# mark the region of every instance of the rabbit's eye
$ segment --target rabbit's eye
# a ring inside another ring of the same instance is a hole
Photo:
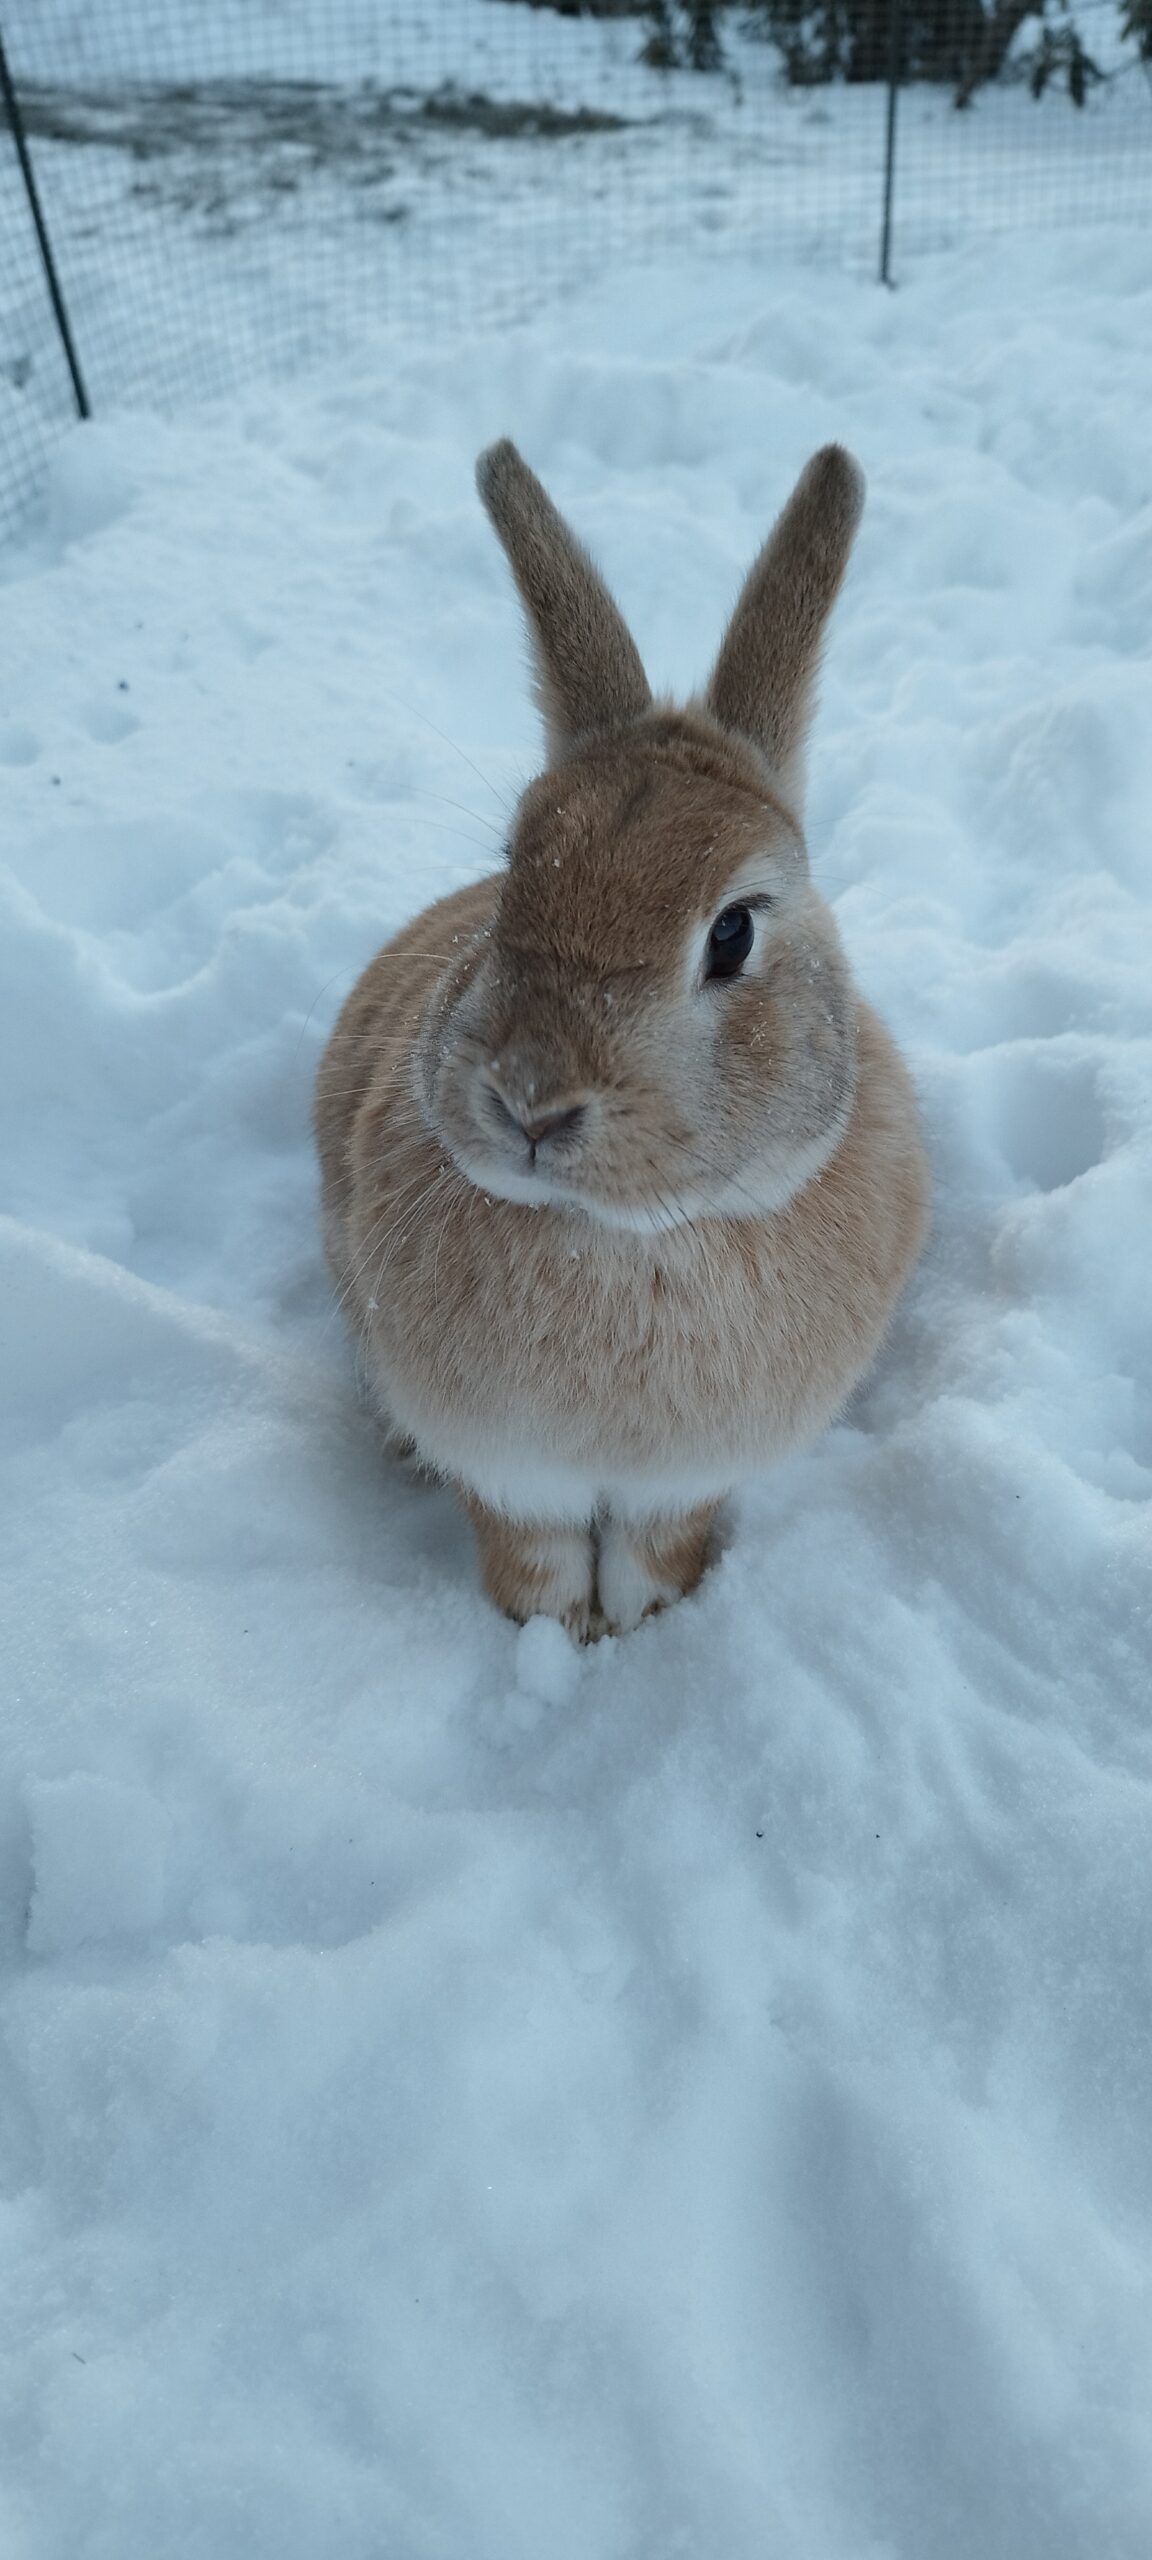
[[[708,979],[728,979],[737,975],[751,951],[754,939],[754,925],[752,913],[746,904],[734,904],[724,909],[712,927],[706,953],[705,974]]]

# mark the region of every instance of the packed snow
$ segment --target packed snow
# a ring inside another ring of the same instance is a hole
[[[898,296],[836,271],[730,255],[623,267],[500,336],[377,330],[349,361],[163,420],[140,409],[72,433],[53,462],[46,514],[0,566],[5,1355],[0,2076],[0,2550],[8,2560],[878,2560],[1145,2560],[1152,2537],[1152,1514],[1152,910],[1151,905],[1152,241],[1121,227],[925,257]],[[460,1510],[382,1456],[323,1275],[307,1110],[318,1056],[341,999],[379,942],[423,902],[491,866],[538,749],[510,580],[470,484],[475,451],[511,431],[605,565],[658,683],[687,689],[704,674],[741,572],[810,449],[840,436],[866,465],[870,507],[833,633],[812,759],[811,853],[860,977],[916,1071],[935,1173],[935,1229],[879,1367],[837,1429],[740,1501],[727,1552],[691,1602],[583,1653],[550,1624],[510,1627],[485,1601]]]

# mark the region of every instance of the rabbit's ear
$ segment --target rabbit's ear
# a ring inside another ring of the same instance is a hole
[[[538,700],[545,719],[550,757],[558,761],[583,739],[623,729],[650,708],[651,694],[636,647],[600,575],[513,444],[505,438],[482,454],[477,465],[477,487],[507,555],[529,619]]]
[[[708,706],[724,725],[750,738],[763,749],[786,795],[798,812],[803,790],[803,757],[825,624],[842,581],[863,504],[864,480],[860,468],[843,447],[831,444],[814,454],[747,577],[728,628],[707,693]]]

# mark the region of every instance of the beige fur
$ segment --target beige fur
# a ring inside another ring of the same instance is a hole
[[[535,692],[544,717],[550,756],[556,762],[582,738],[625,727],[650,708],[651,694],[635,644],[599,573],[511,442],[504,439],[482,455],[477,472],[479,490],[509,557],[529,620],[536,674]]]
[[[637,655],[605,587],[512,446],[484,458],[479,476],[532,619],[554,764],[523,796],[505,871],[431,907],[374,959],[343,1009],[321,1068],[316,1111],[331,1267],[391,1428],[459,1488],[475,1521],[488,1591],[514,1617],[553,1613],[581,1637],[630,1625],[699,1581],[712,1549],[717,1504],[742,1477],[811,1437],[836,1411],[871,1359],[925,1231],[928,1184],[909,1079],[883,1026],[853,990],[832,916],[811,885],[796,803],[799,764],[825,618],[841,580],[859,508],[859,474],[835,447],[811,464],[745,586],[706,701],[682,711],[652,705]],[[706,976],[709,928],[721,911],[748,902],[756,938],[742,974],[721,984]]]
[[[723,724],[757,740],[785,790],[791,793],[801,775],[801,762],[826,619],[840,587],[863,506],[864,484],[860,469],[844,449],[833,445],[814,456],[749,574],[740,595],[708,689],[708,703]]]

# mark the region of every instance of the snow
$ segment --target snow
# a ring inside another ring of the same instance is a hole
[[[327,353],[354,362],[366,334],[400,321],[453,346],[461,330],[517,323],[624,264],[690,262],[705,243],[715,268],[733,258],[772,279],[782,258],[876,274],[883,212],[887,95],[882,83],[819,92],[785,85],[776,48],[755,38],[738,14],[725,20],[725,73],[659,72],[644,64],[642,19],[568,16],[508,0],[236,0],[120,0],[112,13],[65,0],[17,0],[5,19],[6,41],[30,119],[36,164],[94,407],[143,398],[182,410],[189,384],[216,393]],[[914,85],[900,99],[892,258],[902,278],[922,254],[986,237],[993,246],[1020,224],[1146,223],[1152,208],[1152,88],[1112,0],[1078,0],[1077,20],[1109,75],[1078,112],[1055,86],[1036,102],[1022,80],[986,90],[960,115],[946,90]],[[20,451],[36,414],[71,417],[72,395],[51,327],[13,156],[0,153],[0,319],[11,350],[0,380],[0,453]],[[531,109],[584,120],[559,140],[533,132]]]
[[[59,1780],[29,1781],[24,1791],[30,1829],[34,1883],[26,1942],[33,1956],[72,1953],[86,1941],[157,1929],[163,1915],[167,1818],[162,1807],[144,1790],[79,1771]]]
[[[1150,1937],[1152,937],[1149,908],[1152,244],[1124,227],[926,255],[895,297],[831,266],[681,255],[604,275],[499,335],[381,327],[347,360],[164,417],[137,407],[61,445],[43,519],[1,562],[2,942],[5,1712],[0,1783],[0,2550],[20,2560],[646,2560],[1144,2560],[1152,2530]],[[856,967],[915,1066],[936,1173],[934,1236],[881,1364],[837,1430],[740,1501],[727,1553],[691,1603],[581,1655],[546,1621],[514,1630],[486,1605],[457,1506],[380,1454],[321,1270],[307,1109],[317,1058],[341,998],[379,941],[421,903],[488,866],[538,750],[510,581],[470,485],[475,450],[511,430],[606,566],[659,684],[700,678],[743,567],[808,451],[841,435],[869,471],[870,508],[833,634],[812,761],[812,851]]]

